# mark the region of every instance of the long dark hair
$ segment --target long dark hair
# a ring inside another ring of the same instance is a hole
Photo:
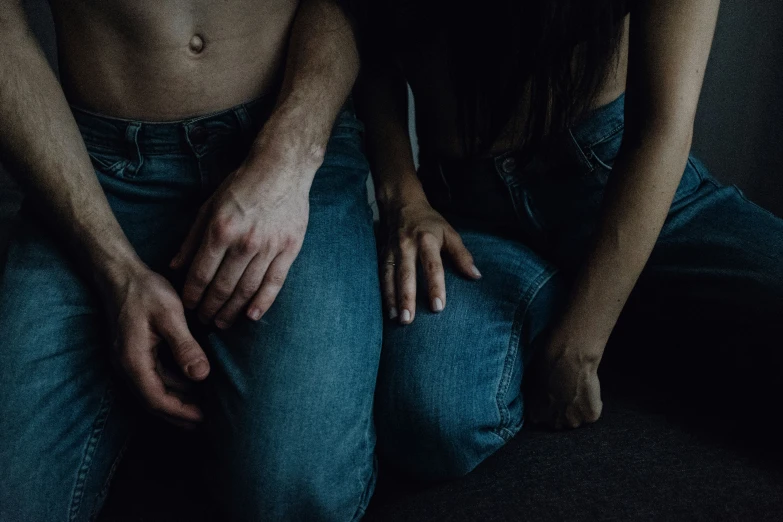
[[[365,5],[373,5],[374,33],[403,46],[415,46],[435,34],[446,35],[448,50],[448,65],[458,104],[458,118],[466,155],[485,154],[502,134],[510,133],[515,144],[538,145],[575,123],[590,105],[618,53],[623,18],[628,11],[628,0],[365,0]],[[527,113],[524,123],[517,117]]]

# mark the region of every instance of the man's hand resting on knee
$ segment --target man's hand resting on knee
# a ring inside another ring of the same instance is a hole
[[[313,176],[320,163],[320,158],[303,160],[287,153],[260,152],[249,157],[241,167],[230,175],[202,207],[194,224],[171,266],[176,269],[182,268],[192,259],[183,291],[183,303],[188,310],[198,308],[198,316],[203,323],[215,322],[219,328],[228,328],[243,311],[251,320],[258,320],[272,306],[302,245],[309,218],[309,191]]]
[[[197,309],[200,319],[226,329],[244,312],[249,319],[258,320],[273,304],[302,245],[309,218],[309,191],[315,175],[323,160],[334,121],[351,90],[359,69],[359,58],[352,27],[336,0],[306,0],[301,2],[291,32],[283,82],[275,109],[255,141],[249,157],[239,169],[230,175],[202,208],[191,231],[171,265],[173,269],[185,268],[192,258],[183,292],[183,302],[187,308]]]

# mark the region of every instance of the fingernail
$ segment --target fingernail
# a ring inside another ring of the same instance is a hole
[[[251,309],[248,313],[248,317],[252,320],[257,321],[261,316],[261,311],[258,309]]]
[[[219,329],[225,329],[229,327],[230,326],[229,323],[221,320],[217,320],[216,319],[215,324]]]
[[[475,265],[473,265],[471,269],[471,270],[475,277],[479,278],[482,277],[481,273]]]
[[[194,379],[200,379],[204,377],[208,374],[209,370],[209,365],[205,359],[202,359],[190,364],[186,369],[189,376]]]
[[[411,320],[411,314],[409,310],[405,309],[402,312],[401,317],[401,321],[404,323],[409,323]]]
[[[441,299],[437,297],[433,300],[432,306],[434,311],[439,312],[443,310],[443,304]]]
[[[396,307],[391,307],[389,310],[388,315],[389,313],[389,319],[393,320],[397,318],[398,317],[398,313]]]
[[[170,263],[170,268],[175,268],[179,265],[181,260],[181,256],[179,254],[175,256]]]

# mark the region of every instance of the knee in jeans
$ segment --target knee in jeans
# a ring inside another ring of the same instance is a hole
[[[433,481],[450,479],[466,475],[488,456],[506,442],[496,432],[496,426],[486,426],[471,415],[471,409],[460,407],[456,400],[449,402],[447,397],[426,397],[419,392],[403,393],[377,398],[378,448],[382,466],[387,465],[418,480]]]

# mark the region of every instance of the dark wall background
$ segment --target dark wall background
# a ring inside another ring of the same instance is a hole
[[[697,117],[693,149],[717,177],[726,182],[736,183],[755,201],[783,216],[783,1],[777,0],[755,1],[739,0],[722,1],[714,43],[706,74]]]
[[[697,117],[694,149],[716,176],[725,182],[737,184],[755,201],[783,216],[783,0],[756,1],[727,0],[722,3],[717,29]],[[55,55],[54,36],[46,0],[26,0],[30,21],[52,62]],[[10,215],[19,198],[6,175],[0,172],[0,218]]]

